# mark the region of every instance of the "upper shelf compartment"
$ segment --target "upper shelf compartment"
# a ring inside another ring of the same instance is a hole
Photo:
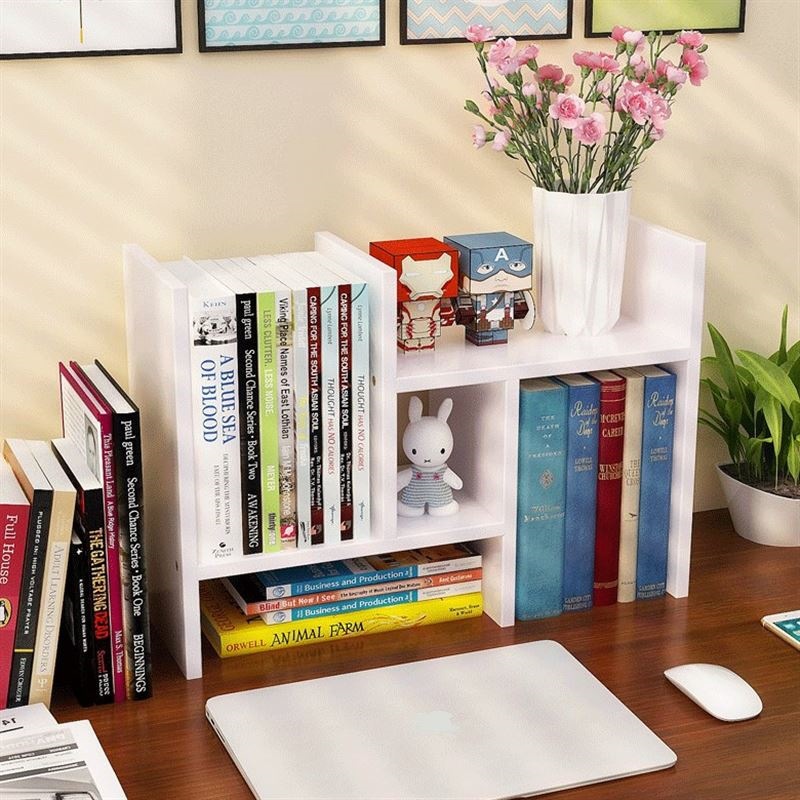
[[[693,316],[702,306],[703,267],[705,256],[704,243],[634,218],[631,222],[620,321],[610,333],[595,337],[569,337],[545,333],[538,325],[528,333],[518,326],[510,335],[508,344],[488,347],[477,347],[465,341],[463,328],[446,328],[433,353],[397,355],[396,391],[405,392],[490,382],[512,378],[523,378],[651,363],[675,362],[688,359],[699,344],[691,340],[691,332],[697,329]]]

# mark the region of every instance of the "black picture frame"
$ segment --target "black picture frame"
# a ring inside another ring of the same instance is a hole
[[[174,0],[175,16],[175,45],[170,47],[156,48],[148,48],[72,51],[33,52],[15,53],[6,53],[0,52],[0,60],[37,59],[115,56],[145,55],[162,54],[179,54],[183,52],[182,39],[182,29],[181,6],[180,0]]]
[[[700,27],[695,29],[705,34],[724,33],[740,33],[744,32],[745,26],[745,16],[746,0],[738,0],[739,4],[739,10],[738,25],[731,27]],[[586,0],[585,19],[585,27],[584,34],[586,38],[605,38],[611,35],[611,31],[598,30],[594,30],[593,22],[594,16],[594,0]],[[661,33],[670,34],[677,33],[690,25],[683,28],[658,29]],[[642,29],[644,33],[649,33],[653,29],[645,27]]]
[[[467,42],[466,37],[446,38],[414,39],[408,38],[408,9],[407,0],[400,0],[400,45],[450,44]],[[566,0],[566,29],[564,33],[552,34],[517,35],[512,32],[501,32],[501,36],[511,36],[518,41],[529,40],[572,39],[573,6],[574,0]]]
[[[342,47],[384,46],[386,42],[386,23],[385,0],[375,0],[379,10],[380,21],[379,26],[379,38],[375,40],[362,41],[318,42],[272,43],[268,42],[240,45],[223,45],[213,46],[206,41],[205,9],[205,0],[197,0],[198,18],[199,50],[204,53],[255,51],[299,49],[323,49]]]

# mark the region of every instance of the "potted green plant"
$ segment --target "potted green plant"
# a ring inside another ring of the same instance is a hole
[[[737,363],[724,337],[712,324],[708,324],[715,355],[704,358],[703,363],[719,376],[719,382],[707,376],[700,381],[710,394],[714,410],[701,409],[699,421],[719,435],[726,444],[731,462],[717,467],[735,530],[740,536],[759,543],[780,546],[800,546],[800,373],[800,340],[787,348],[787,327],[788,309],[786,305],[782,313],[780,344],[777,351],[768,357],[746,350],[735,350]]]

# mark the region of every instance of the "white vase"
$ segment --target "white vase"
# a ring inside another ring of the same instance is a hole
[[[533,193],[534,224],[533,231],[535,269],[539,281],[538,312],[547,331],[567,335],[598,335],[610,331],[619,319],[630,210],[630,190],[599,194],[574,194],[548,191],[534,186]]]
[[[800,547],[800,499],[781,496],[752,487],[738,480],[726,472],[721,465],[716,465],[723,491],[725,495],[734,528],[737,534],[751,541],[761,544],[785,547]]]

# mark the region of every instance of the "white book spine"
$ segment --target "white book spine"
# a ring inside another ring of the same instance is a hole
[[[311,490],[309,424],[308,338],[306,289],[299,289],[292,292],[293,335],[292,339],[294,383],[295,437],[297,547],[311,547]]]
[[[626,379],[625,423],[622,470],[623,468],[620,519],[620,542],[617,602],[633,602],[636,598],[636,582],[641,467],[643,416],[644,377],[631,370],[618,370]]]
[[[323,468],[324,537],[326,543],[336,543],[341,541],[341,496],[340,473],[340,388],[339,315],[338,309],[339,295],[337,285],[321,287],[322,353]]]
[[[207,299],[190,295],[189,333],[191,345],[192,412],[194,433],[195,494],[198,529],[199,557],[201,562],[217,562],[243,556],[241,536],[242,527],[240,496],[241,489],[240,446],[237,378],[236,311],[235,296],[231,294]]]
[[[370,478],[369,401],[370,391],[369,298],[367,284],[352,283],[351,326],[352,377],[351,386],[352,463],[353,500],[353,535],[356,540],[370,538]]]

